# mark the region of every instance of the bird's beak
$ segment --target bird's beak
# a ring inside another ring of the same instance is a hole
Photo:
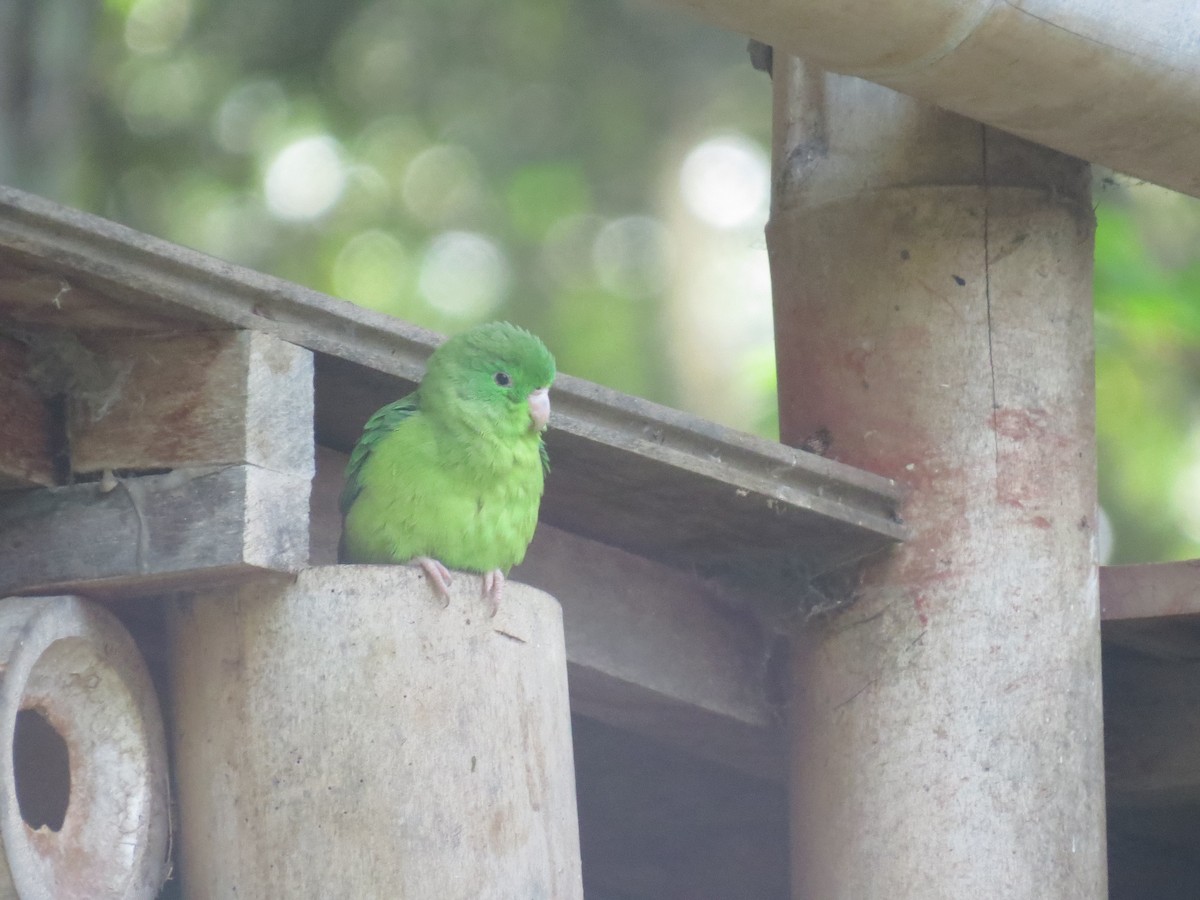
[[[529,395],[528,402],[532,423],[535,430],[540,432],[546,428],[550,415],[551,409],[549,397],[549,388],[540,388],[535,390]]]

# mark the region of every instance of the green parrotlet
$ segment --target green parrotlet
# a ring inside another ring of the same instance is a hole
[[[541,340],[524,329],[502,322],[482,325],[451,338],[434,351],[418,389],[379,410],[369,420],[348,462],[341,502],[343,524],[339,561],[362,563],[417,563],[439,596],[448,602],[452,568],[483,574],[483,595],[496,613],[509,569],[522,560],[535,531],[548,463],[542,436],[550,415],[549,388],[555,376],[555,360]]]

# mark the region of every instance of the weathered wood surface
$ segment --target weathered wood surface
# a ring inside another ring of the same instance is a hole
[[[1175,562],[1100,567],[1100,593],[1102,617],[1109,625],[1148,619],[1176,619],[1182,621],[1192,616],[1200,616],[1200,559]]]
[[[1187,661],[1200,659],[1200,560],[1177,562],[1100,567],[1100,590],[1105,643],[1135,649],[1154,657]]]
[[[1105,896],[1106,874],[1099,617],[1094,540],[1096,494],[1091,276],[1092,224],[1088,172],[1082,163],[855,79],[828,75],[776,57],[776,189],[768,232],[775,300],[781,427],[785,442],[798,441],[822,426],[830,431],[838,459],[909,482],[914,490],[904,509],[914,537],[868,569],[856,605],[804,635],[795,649],[790,708],[793,892],[795,898],[938,897],[1085,900]]]
[[[0,316],[22,324],[93,330],[169,331],[190,328],[240,328],[269,334],[310,349],[337,354],[353,353],[358,361],[371,368],[416,377],[437,335],[283,280],[249,270],[133,230],[113,222],[7,187],[0,186]]]
[[[90,287],[90,277],[65,263],[62,254],[70,252],[58,244],[54,261],[42,258],[36,245],[27,253],[14,249],[23,243],[18,235],[0,256],[0,309],[5,317],[25,327],[69,328],[75,330],[112,330],[141,332],[168,331],[197,326],[222,327],[223,323],[215,318],[200,316],[160,300],[151,294],[124,289],[120,268],[103,268],[96,259],[94,268],[109,275]],[[9,189],[0,187],[0,198]],[[48,201],[36,201],[52,206]]]
[[[905,536],[895,514],[902,494],[895,483],[817,457],[711,425],[699,419],[563,376],[553,392],[555,410],[548,439],[554,463],[543,513],[547,522],[684,567],[749,580],[781,580],[770,572],[833,566],[889,546]],[[48,288],[62,283],[105,298],[105,313],[116,323],[123,309],[134,323],[151,311],[175,317],[175,327],[235,327],[260,331],[317,352],[317,431],[319,441],[344,452],[352,446],[371,411],[412,389],[436,340],[434,334],[268,276],[250,271],[7,188],[0,188],[0,314],[19,322],[76,327],[70,290],[60,296]],[[6,267],[18,266],[23,274],[5,279]],[[37,292],[29,288],[30,277],[43,279]],[[662,525],[669,509],[670,528]]]
[[[91,335],[84,338],[86,349],[105,361],[114,379],[102,391],[103,409],[96,403],[71,403],[70,437],[72,469],[78,474],[114,469],[134,470],[239,464],[246,463],[282,472],[311,476],[313,471],[312,420],[313,412],[312,353],[269,336],[251,331],[219,331],[160,335]]]
[[[97,482],[14,493],[0,502],[0,593],[43,593],[68,590],[89,595],[150,593],[172,588],[194,587],[209,581],[272,572],[293,573],[308,561],[308,475],[280,473],[252,466],[231,466],[219,468],[181,469],[165,474],[118,479],[113,487]]]
[[[763,778],[782,780],[785,772],[779,696],[771,700],[772,651],[777,649],[751,614],[725,606],[718,586],[620,550],[547,526],[540,526],[525,561],[512,576],[562,598],[573,711],[709,760],[714,760]]]
[[[763,778],[783,779],[783,750],[776,703],[771,700],[772,651],[777,649],[749,610],[737,610],[718,584],[541,523],[525,560],[510,577],[548,592],[560,601],[564,617],[572,710],[706,759],[715,760]],[[312,496],[312,564],[333,563],[341,525],[336,509],[346,455],[320,446]]]
[[[3,430],[0,442],[0,490],[54,484],[54,473],[51,414],[46,401],[29,378],[29,352],[25,345],[0,333],[0,420]]]
[[[237,897],[246,900],[356,898],[371,900],[582,898],[562,620],[554,599],[522,584],[510,584],[498,615],[492,619],[474,581],[458,580],[445,609],[417,569],[374,566],[309,568],[290,586],[252,584],[232,593],[210,593],[171,604],[170,636],[183,889],[191,900]]]
[[[0,839],[5,863],[0,865],[0,897],[30,900],[154,900],[167,875],[170,824],[167,749],[157,695],[132,639],[110,613],[75,596],[0,599],[0,740],[6,749],[0,772]],[[45,727],[30,726],[30,714]]]

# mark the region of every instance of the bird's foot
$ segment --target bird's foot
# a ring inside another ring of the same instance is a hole
[[[451,582],[451,574],[448,568],[438,560],[423,556],[414,558],[414,562],[423,570],[435,593],[443,602],[444,607],[448,606],[450,601],[449,586]]]
[[[483,597],[489,602],[491,609],[491,616],[495,617],[498,611],[505,583],[505,577],[501,569],[494,569],[484,573],[482,578],[483,590]]]

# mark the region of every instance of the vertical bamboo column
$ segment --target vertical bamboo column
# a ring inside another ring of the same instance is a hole
[[[904,513],[914,538],[868,570],[858,604],[806,635],[795,655],[793,737],[794,896],[800,900],[1003,897],[1010,900],[1104,897],[1106,881],[1095,513],[1091,276],[1093,223],[1085,164],[859,80],[832,76],[781,59],[775,70],[776,192],[768,236],[775,289],[782,439],[794,444],[823,427],[831,433],[833,457],[907,482],[913,491]]]
[[[495,619],[479,593],[479,578],[459,576],[445,609],[416,569],[391,566],[329,566],[307,569],[292,583],[269,580],[177,600],[169,607],[176,772],[181,814],[179,833],[184,893],[189,900],[330,900],[396,900],[541,898],[580,900],[582,893],[562,616],[551,596],[512,581]]]

